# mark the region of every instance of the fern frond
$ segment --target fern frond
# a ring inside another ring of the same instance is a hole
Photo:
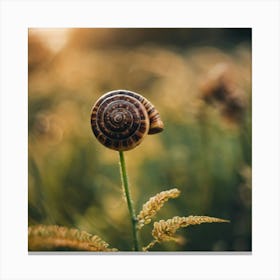
[[[143,206],[141,211],[140,212],[137,217],[138,223],[137,227],[140,229],[146,224],[150,224],[151,220],[156,214],[163,206],[166,201],[171,198],[175,198],[179,196],[181,192],[176,188],[174,188],[169,190],[163,191],[150,198]]]
[[[114,248],[108,248],[109,244],[104,241],[96,235],[92,235],[84,231],[81,231],[77,229],[72,229],[60,226],[54,225],[38,225],[34,226],[30,226],[28,229],[28,247],[29,251],[54,251],[58,250],[81,251],[118,251]]]
[[[161,220],[158,222],[154,222],[154,227],[152,231],[152,234],[154,238],[155,239],[151,242],[145,247],[143,247],[143,251],[147,251],[149,249],[157,243],[168,241],[177,241],[177,239],[175,235],[175,232],[180,228],[186,227],[192,225],[196,225],[204,223],[214,223],[231,222],[228,220],[226,220],[218,218],[206,216],[196,216],[180,217],[176,216],[171,219],[165,220]]]

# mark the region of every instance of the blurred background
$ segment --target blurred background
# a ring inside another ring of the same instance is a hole
[[[126,89],[137,92],[151,101],[158,110],[166,127],[162,133],[146,137],[139,147],[125,153],[132,195],[137,213],[141,210],[141,206],[152,196],[161,191],[176,187],[181,190],[181,196],[166,203],[154,220],[173,218],[173,216],[206,215],[232,220],[230,224],[204,224],[179,230],[178,234],[183,237],[181,244],[171,242],[155,245],[153,251],[251,251],[251,87],[251,29],[241,28],[193,29],[169,28],[62,29],[33,29],[29,30],[28,48],[29,125],[29,176],[28,205],[29,225],[44,224],[54,224],[81,229],[100,236],[113,247],[123,251],[131,250],[132,244],[130,222],[126,203],[122,194],[117,152],[104,148],[93,136],[90,124],[91,105],[104,93],[116,89]],[[147,245],[152,239],[152,223],[142,229],[142,246]]]

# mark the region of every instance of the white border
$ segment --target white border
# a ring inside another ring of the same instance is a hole
[[[279,1],[273,1],[178,1],[36,1],[1,1],[1,194],[0,275],[1,279],[168,279],[280,279],[279,256],[279,126]],[[27,255],[27,73],[27,27],[126,27],[253,27],[253,255],[158,255],[154,256],[130,255],[107,256],[91,255]]]

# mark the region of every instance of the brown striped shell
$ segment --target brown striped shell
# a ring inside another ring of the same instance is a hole
[[[91,126],[94,134],[100,143],[111,149],[119,151],[126,151],[134,148],[141,143],[146,134],[153,134],[161,132],[163,129],[163,123],[161,120],[158,112],[152,104],[145,98],[137,93],[126,90],[114,90],[103,95],[97,100],[92,109],[91,114]]]

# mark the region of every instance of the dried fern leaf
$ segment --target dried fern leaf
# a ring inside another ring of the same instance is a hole
[[[185,227],[192,225],[196,225],[204,223],[213,223],[230,222],[227,220],[221,219],[213,217],[203,216],[196,216],[180,217],[176,216],[171,219],[165,220],[160,220],[159,222],[155,222],[153,230],[152,229],[152,234],[154,238],[157,242],[160,242],[174,240],[175,236],[174,236],[176,231],[180,228]]]
[[[65,227],[54,225],[38,225],[34,226],[30,226],[28,229],[28,247],[29,251],[54,251],[58,250],[73,251],[117,251],[117,249],[113,248],[107,248],[110,246],[106,242],[96,235],[92,235],[84,231],[81,231],[77,229],[70,229]]]
[[[151,220],[156,214],[163,206],[166,201],[171,198],[175,198],[179,196],[181,192],[176,188],[174,188],[169,190],[163,191],[150,198],[143,206],[141,211],[140,212],[137,217],[138,223],[137,227],[140,229],[146,224],[150,224]]]

